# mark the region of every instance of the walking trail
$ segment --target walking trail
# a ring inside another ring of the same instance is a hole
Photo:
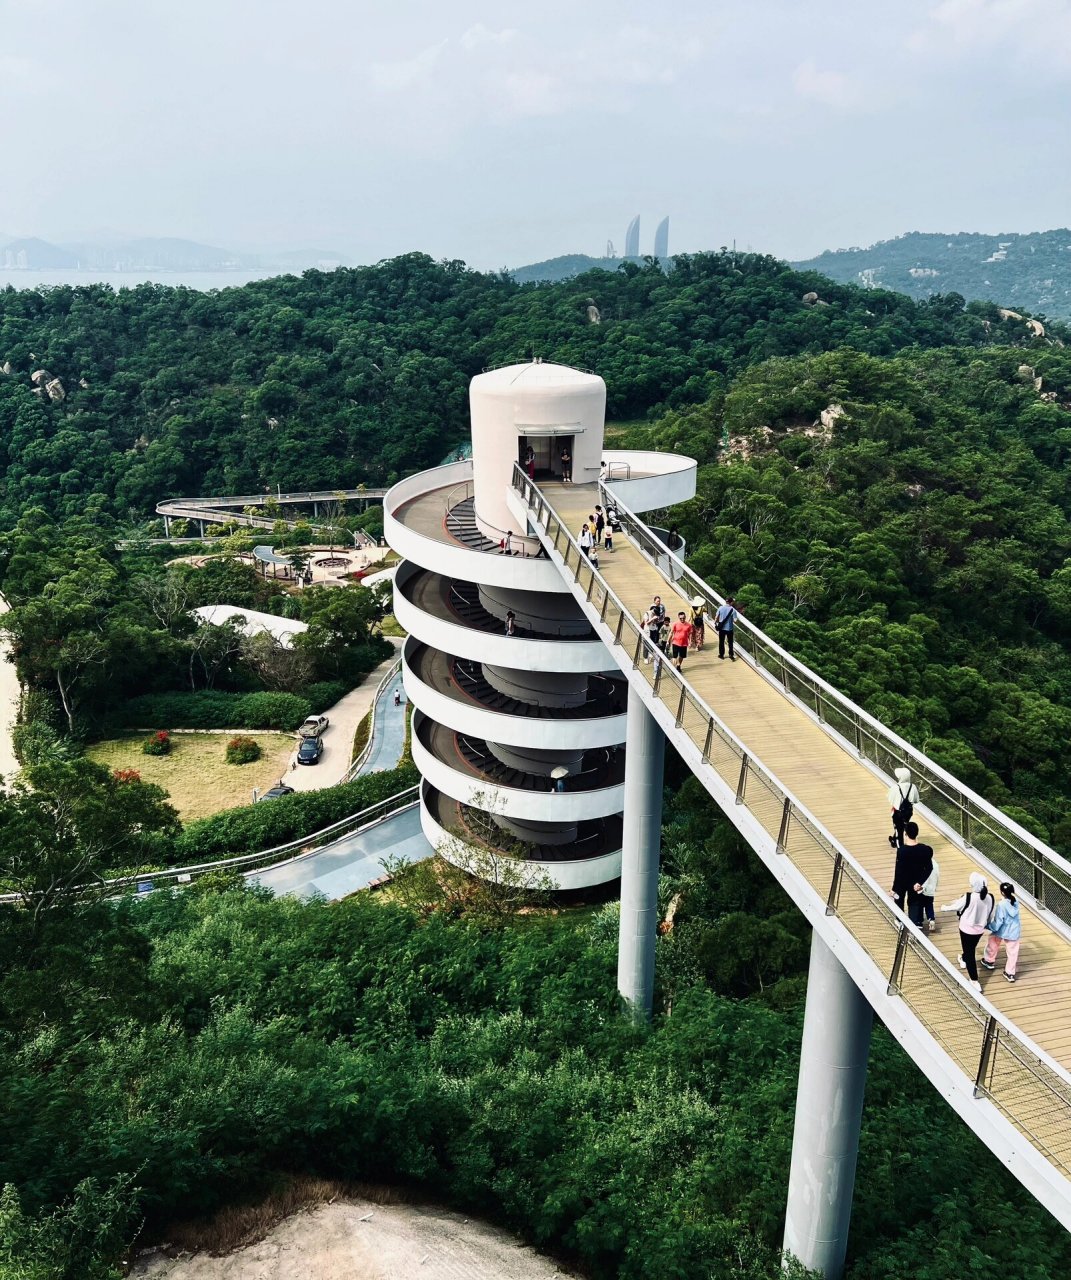
[[[8,783],[20,769],[12,744],[12,728],[18,714],[21,690],[14,664],[11,660],[11,645],[5,636],[0,642],[0,776]],[[0,615],[10,610],[6,600],[0,595]]]

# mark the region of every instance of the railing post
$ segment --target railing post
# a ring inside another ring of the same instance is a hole
[[[681,727],[683,723],[684,710],[686,701],[686,687],[682,684],[677,711],[675,718],[675,724],[677,728]]]
[[[586,594],[586,598],[587,602],[591,603],[592,594],[596,581],[596,577],[595,570],[592,568]]]
[[[791,815],[792,803],[787,795],[783,803],[783,808],[775,852],[781,854],[785,853],[787,846],[787,838]]]
[[[835,856],[834,867],[827,899],[825,914],[829,916],[836,915],[839,907],[839,896],[843,875],[843,853],[837,849]]]
[[[786,693],[791,693],[788,677],[788,669],[782,658],[780,665],[781,680]]]
[[[625,614],[621,610],[615,631],[614,640],[614,645],[620,645],[625,618]]]
[[[1039,851],[1032,848],[1032,890],[1035,901],[1038,906],[1044,908],[1046,904],[1044,900],[1045,894],[1045,877]]]
[[[704,761],[709,763],[714,731],[714,721],[712,716],[708,720],[708,725],[703,750],[702,757]]]
[[[978,1099],[989,1092],[986,1082],[986,1078],[989,1074],[999,1035],[999,1026],[995,1017],[991,1015],[987,1021],[974,1089],[974,1097]]]
[[[887,989],[887,994],[892,995],[900,991],[909,938],[909,926],[901,925],[897,940],[892,969]]]
[[[855,744],[857,752],[861,757],[863,755],[862,738],[862,725],[860,720],[856,718],[854,723],[855,727]]]
[[[739,805],[743,804],[745,795],[746,786],[749,763],[749,757],[745,753],[741,760],[741,764],[736,792],[735,803]]]
[[[643,640],[642,631],[636,635],[637,637],[633,659],[634,668],[639,666],[642,652]],[[660,668],[657,668],[655,674],[655,679],[657,680]]]
[[[609,600],[609,592],[604,590],[602,604],[600,612],[600,622],[604,623],[605,621]]]
[[[964,801],[960,801],[960,830],[962,839],[967,847],[972,847],[972,842],[971,819],[968,804]]]
[[[658,698],[663,669],[663,662],[656,660],[652,692],[653,690],[654,697]]]

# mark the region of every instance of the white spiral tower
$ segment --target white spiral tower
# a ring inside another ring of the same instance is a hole
[[[403,680],[414,709],[412,751],[422,777],[421,812],[425,835],[443,857],[486,875],[507,858],[559,890],[584,889],[620,876],[627,689],[604,644],[595,636],[559,572],[511,513],[507,501],[514,465],[531,457],[537,478],[561,479],[563,448],[571,455],[574,483],[590,484],[598,478],[602,455],[606,390],[602,378],[563,366],[536,361],[490,371],[473,379],[470,389],[472,460],[421,473],[394,486],[384,501],[387,542],[403,557],[395,576],[394,613],[409,635],[403,650]],[[507,634],[507,614],[513,612],[515,634]]]

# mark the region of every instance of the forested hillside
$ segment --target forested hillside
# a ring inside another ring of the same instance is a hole
[[[213,295],[153,287],[0,294],[1,586],[8,594],[30,712],[47,726],[33,741],[32,787],[0,794],[0,885],[37,906],[0,912],[0,1268],[3,1280],[114,1280],[138,1230],[159,1241],[177,1218],[208,1215],[305,1175],[393,1183],[507,1224],[594,1279],[776,1280],[807,954],[807,924],[672,754],[668,758],[660,911],[655,1022],[642,1029],[621,1018],[614,983],[615,906],[550,911],[544,901],[517,918],[433,877],[402,874],[389,895],[338,903],[275,901],[224,876],[134,902],[107,902],[86,890],[87,870],[226,855],[306,834],[297,796],[179,828],[159,791],[78,759],[78,737],[137,689],[198,699],[239,698],[265,680],[250,650],[201,648],[186,615],[191,604],[226,598],[301,613],[311,630],[304,671],[271,672],[275,701],[296,678],[349,680],[374,659],[372,602],[358,589],[284,597],[224,556],[199,570],[161,566],[169,548],[116,550],[119,522],[144,522],[165,493],[376,482],[435,462],[467,432],[466,380],[485,365],[535,354],[600,371],[628,443],[686,451],[701,460],[697,498],[674,513],[698,571],[829,679],[1059,847],[1071,853],[1071,352],[1058,325],[1043,337],[989,305],[844,287],[765,258],[713,255],[586,275],[558,285],[523,285],[415,255],[368,269],[266,281]],[[872,1051],[847,1280],[956,1280],[971,1272],[1042,1279],[1071,1269],[1071,1239],[969,1132],[880,1027]],[[412,766],[323,793],[319,825],[413,782]],[[41,368],[62,382],[62,399],[30,380]]]
[[[913,232],[863,248],[829,250],[815,258],[794,264],[800,270],[815,270],[842,283],[864,284],[898,291],[918,299],[955,292],[968,299],[989,301],[1054,318],[1071,317],[1071,230],[1064,228],[1044,232],[986,235],[975,233],[946,234]]]
[[[654,408],[704,401],[717,381],[767,357],[850,347],[874,355],[889,355],[907,346],[983,345],[1028,340],[1021,323],[999,321],[995,308],[964,309],[957,298],[916,304],[897,294],[837,286],[767,257],[719,254],[677,258],[674,272],[631,264],[553,285],[525,285],[414,254],[372,267],[266,280],[212,294],[148,284],[116,293],[105,286],[0,292],[0,522],[10,525],[29,504],[59,515],[78,514],[95,495],[94,507],[125,518],[143,519],[163,496],[382,483],[440,460],[467,432],[467,380],[484,367],[537,355],[597,371],[608,382],[610,418],[641,418]],[[587,318],[592,299],[601,312],[600,324]],[[802,301],[818,289],[820,305]]]

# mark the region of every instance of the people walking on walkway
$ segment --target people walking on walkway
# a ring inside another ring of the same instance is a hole
[[[738,613],[733,596],[728,596],[725,601],[718,609],[715,615],[715,627],[718,633],[719,641],[719,659],[725,659],[726,642],[728,645],[728,655],[731,661],[735,661],[734,647],[734,624]]]
[[[670,641],[672,648],[672,661],[678,671],[682,670],[683,661],[687,653],[692,634],[692,624],[688,622],[684,611],[679,611],[676,619],[673,623],[670,630]]]
[[[1014,886],[1009,882],[1000,883],[1001,899],[997,903],[989,925],[990,934],[980,963],[988,970],[994,970],[1002,941],[1006,952],[1004,974],[1008,982],[1012,983],[1016,981],[1021,934],[1020,908],[1017,900]]]
[[[904,838],[897,848],[892,891],[897,906],[902,910],[906,909],[911,922],[917,927],[922,928],[924,911],[923,889],[933,870],[933,848],[918,841],[919,828],[917,823],[911,821],[905,825]]]
[[[578,541],[581,550],[585,556],[590,556],[591,551],[594,544],[594,539],[591,527],[587,522],[585,522],[580,533]]]
[[[701,596],[696,596],[692,601],[690,613],[690,620],[692,627],[692,641],[697,652],[702,650],[705,636],[706,603]]]
[[[613,540],[614,526],[608,515],[604,536],[604,549],[611,553],[613,552]]]
[[[960,968],[966,970],[972,985],[976,990],[981,990],[978,974],[976,952],[981,936],[988,926],[994,907],[994,901],[984,877],[978,871],[970,874],[968,891],[954,902],[941,906],[942,912],[955,911],[959,919],[959,930],[961,945]]]
[[[889,844],[895,849],[902,841],[905,824],[912,818],[915,805],[919,802],[919,793],[917,787],[912,783],[910,770],[904,766],[894,770],[895,781],[888,789],[887,798],[891,809],[894,834],[889,836]]]

